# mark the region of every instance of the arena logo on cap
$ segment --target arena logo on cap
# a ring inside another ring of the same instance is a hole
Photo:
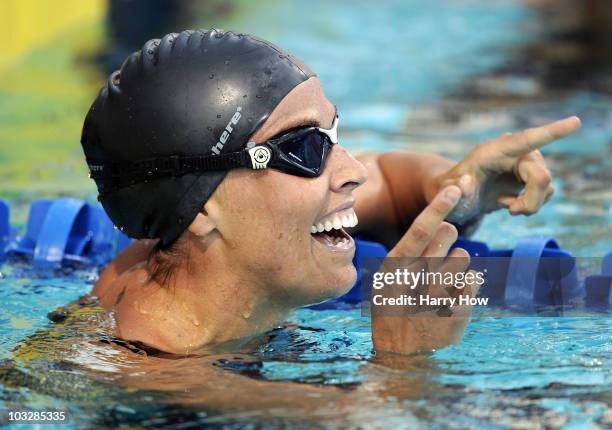
[[[212,151],[215,155],[219,155],[225,144],[229,138],[233,130],[233,126],[237,124],[241,118],[241,112],[242,108],[239,106],[234,114],[228,123],[216,144],[212,147]]]

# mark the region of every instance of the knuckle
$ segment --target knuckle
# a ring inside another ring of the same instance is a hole
[[[537,162],[540,160],[537,158],[536,151],[531,151],[523,156],[520,160],[521,161]]]
[[[455,272],[465,272],[468,268],[470,264],[471,260],[471,255],[464,249],[460,248],[456,248],[452,251],[452,255],[448,257],[452,259],[452,261],[454,268],[453,268]]]
[[[415,222],[410,228],[410,234],[413,239],[419,242],[427,242],[431,241],[432,237],[431,233],[425,226],[418,222]]]
[[[518,201],[519,206],[515,212],[517,214],[522,214],[528,216],[535,214],[537,211],[537,207],[536,205],[529,202],[527,202],[524,198]]]
[[[445,204],[440,202],[433,205],[432,205],[431,209],[435,217],[442,217],[446,214],[448,206],[448,205]]]
[[[542,154],[540,150],[536,149],[537,150],[532,151],[533,156],[538,160],[542,160],[544,159]]]
[[[534,174],[534,180],[537,186],[547,189],[552,180],[552,177],[550,173],[547,169],[542,169],[544,170],[539,170],[535,176]]]
[[[524,207],[522,213],[527,216],[529,216],[533,215],[537,212],[538,208],[537,209],[536,205],[524,205]]]
[[[443,216],[450,210],[451,206],[450,202],[449,202],[443,197],[438,199],[437,199],[432,203],[431,208],[435,213],[435,214],[439,216]]]
[[[453,256],[453,257],[459,259],[464,259],[469,264],[471,257],[468,251],[463,248],[458,247],[453,250],[454,255]]]

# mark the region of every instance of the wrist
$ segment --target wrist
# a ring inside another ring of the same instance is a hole
[[[424,179],[424,199],[428,205],[438,193],[444,188],[450,185],[457,185],[462,191],[462,197],[455,209],[449,215],[446,220],[450,222],[457,228],[459,235],[467,237],[471,235],[476,231],[482,220],[484,215],[480,209],[480,198],[477,184],[473,172],[472,174],[464,161],[455,165],[450,169],[440,174]]]

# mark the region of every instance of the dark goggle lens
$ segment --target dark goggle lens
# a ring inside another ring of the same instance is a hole
[[[279,144],[279,148],[283,153],[287,159],[296,164],[319,173],[319,170],[323,167],[325,159],[330,143],[328,137],[318,132],[313,132],[306,135],[294,138],[286,141]]]

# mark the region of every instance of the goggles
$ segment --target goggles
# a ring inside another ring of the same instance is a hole
[[[180,176],[190,173],[225,170],[236,168],[250,168],[256,170],[271,168],[298,176],[317,177],[323,172],[327,158],[337,140],[338,115],[336,114],[330,130],[319,127],[305,127],[292,130],[258,145],[251,141],[247,143],[246,148],[240,151],[208,156],[172,156],[147,159],[130,163],[114,162],[99,162],[88,160],[90,177],[94,179],[110,180],[113,182],[104,188],[108,192],[127,186],[161,177]]]
[[[336,115],[330,129],[324,129],[320,127],[306,127],[290,131],[276,138],[271,139],[260,145],[256,145],[252,142],[247,143],[246,152],[250,159],[241,166],[256,169],[272,168],[294,175],[310,177],[317,177],[323,172],[327,157],[331,151],[332,146],[338,142],[337,137],[338,115]]]

